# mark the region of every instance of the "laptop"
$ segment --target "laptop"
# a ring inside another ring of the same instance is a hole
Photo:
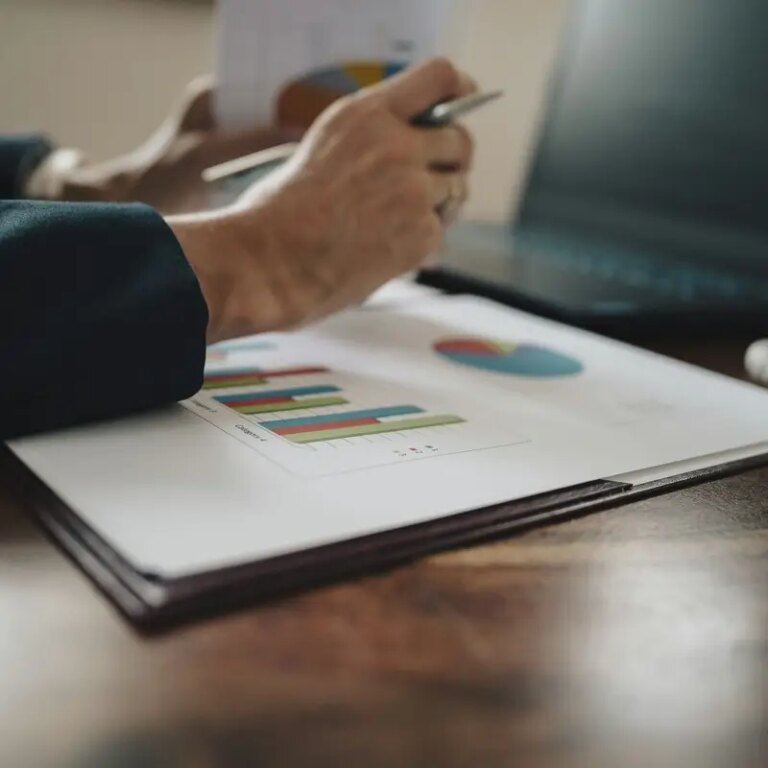
[[[572,324],[607,332],[648,328],[768,331],[768,91],[764,82],[768,66],[768,2],[761,0],[575,0],[521,207],[508,224],[461,224],[449,237],[440,269],[422,274],[422,282],[452,291],[469,291]]]

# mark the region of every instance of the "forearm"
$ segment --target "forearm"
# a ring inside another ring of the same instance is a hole
[[[0,386],[0,439],[115,416],[170,403],[193,394],[201,386],[205,353],[206,307],[196,279],[171,231],[154,211],[143,206],[0,202],[0,357],[4,362]]]

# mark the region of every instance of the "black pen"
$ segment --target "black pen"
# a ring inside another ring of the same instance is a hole
[[[251,154],[204,170],[202,176],[205,181],[211,183],[247,173],[258,172],[264,174],[280,166],[292,156],[298,147],[297,143],[289,143]],[[424,128],[434,128],[445,127],[457,119],[474,111],[480,107],[503,96],[503,91],[495,91],[474,94],[438,104],[410,119],[411,125]]]

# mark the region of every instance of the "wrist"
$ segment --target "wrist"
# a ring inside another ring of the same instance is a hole
[[[167,217],[166,221],[176,237],[199,282],[209,312],[208,339],[210,343],[241,336],[285,329],[300,322],[300,314],[291,284],[282,267],[283,260],[276,251],[267,227],[262,225],[256,214],[251,214],[247,221],[236,211],[226,209],[217,213]]]
[[[306,235],[308,218],[295,215],[292,207],[285,205],[285,199],[267,192],[259,203],[246,207],[232,206],[228,224],[243,253],[250,259],[278,311],[272,315],[273,330],[283,330],[301,326],[320,314],[327,292],[322,284],[307,266],[322,263],[321,248]]]

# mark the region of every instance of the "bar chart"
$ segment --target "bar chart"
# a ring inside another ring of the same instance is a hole
[[[426,415],[424,410],[415,406],[395,406],[322,416],[259,423],[261,426],[297,444],[305,444],[381,434],[395,433],[419,429],[464,423],[464,419],[449,415]],[[401,418],[404,416],[416,416],[413,418]]]
[[[335,386],[325,386],[321,385],[263,392],[250,392],[232,395],[216,397],[216,401],[241,414],[248,415],[286,411],[292,411],[347,404],[347,400],[338,394],[341,390]]]
[[[343,352],[318,345],[296,345],[293,338],[278,337],[272,348],[258,344],[241,357],[211,362],[206,370],[202,392],[184,403],[189,410],[289,471],[305,476],[324,476],[478,450],[485,450],[526,439],[496,423],[486,410],[440,393],[440,387],[410,385],[391,378],[387,367],[362,371],[349,366],[350,359]]]

